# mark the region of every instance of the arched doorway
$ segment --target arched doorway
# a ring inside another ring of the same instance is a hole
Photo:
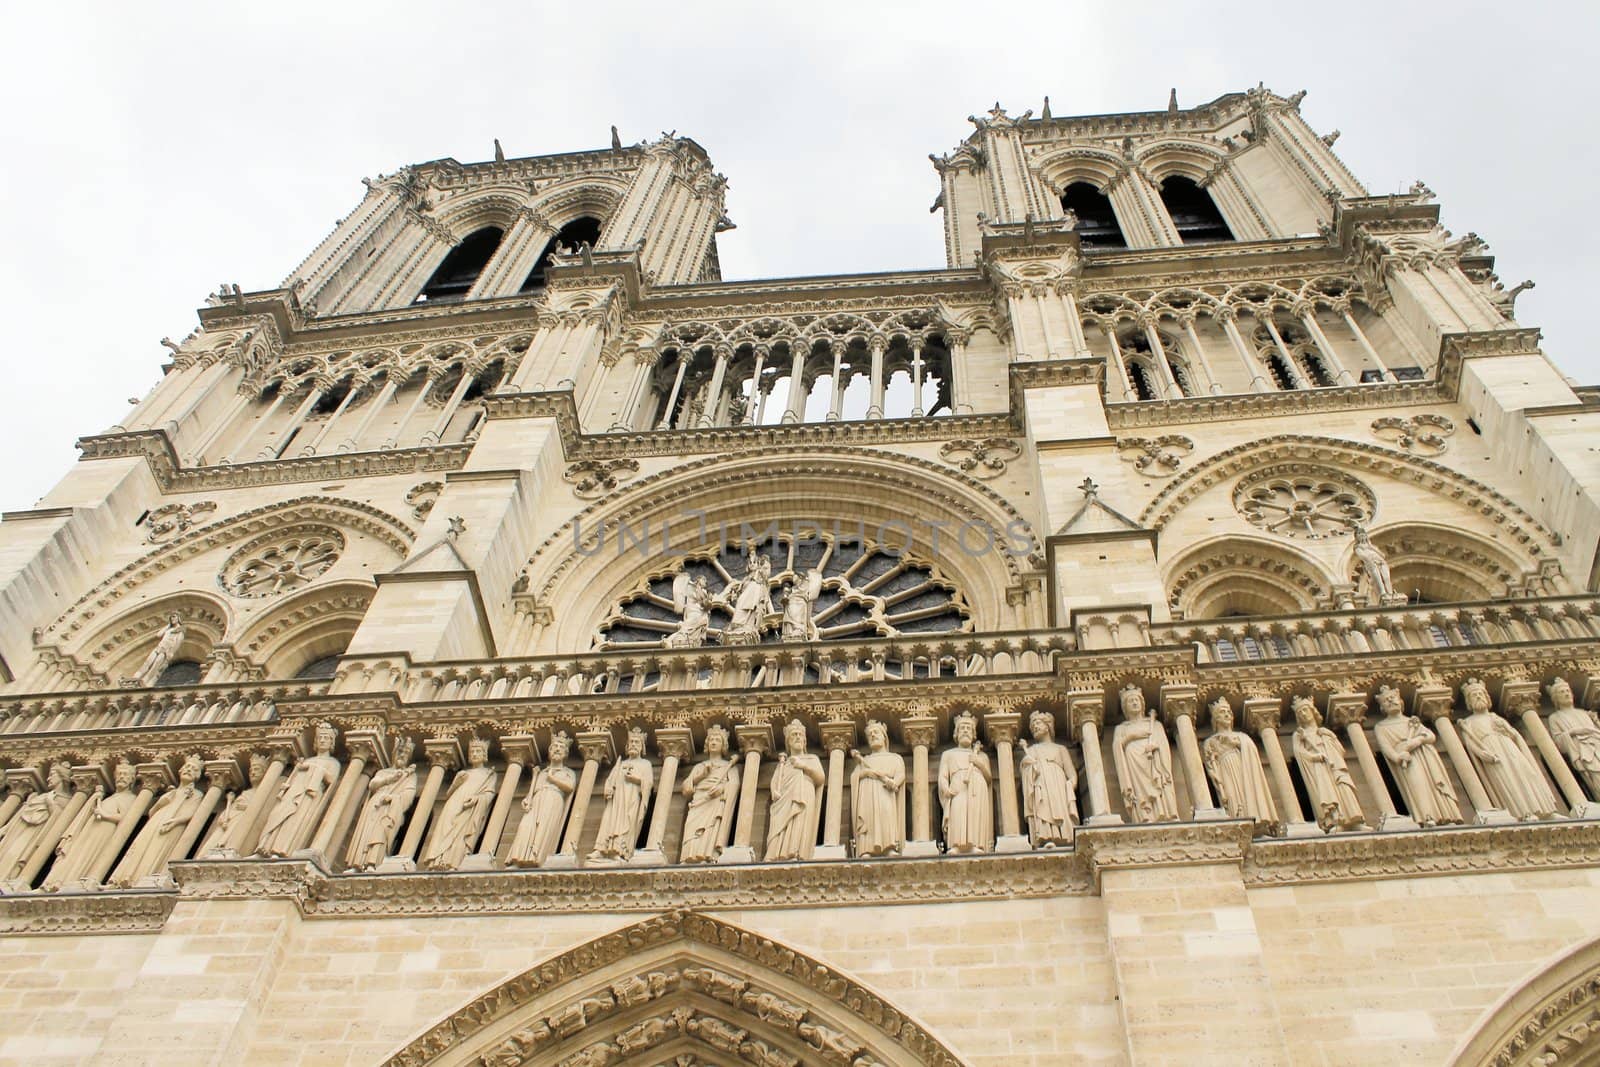
[[[837,1064],[847,1067],[961,1067],[962,1061],[923,1027],[864,986],[800,952],[733,924],[694,912],[671,911],[580,945],[495,987],[428,1029],[384,1062],[390,1067],[543,1067],[560,1063],[601,1065],[670,1062],[678,1055],[696,1056],[700,1062],[756,1064],[760,1067]]]

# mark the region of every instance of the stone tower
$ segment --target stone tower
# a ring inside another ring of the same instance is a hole
[[[1568,383],[1521,324],[1484,241],[1441,230],[1430,189],[1371,197],[1287,97],[1259,88],[1186,109],[1062,118],[991,108],[935,166],[948,258],[942,269],[730,283],[717,268],[727,183],[688,138],[472,165],[437,159],[367,182],[363,200],[276,289],[212,293],[154,389],[115,427],[81,439],[81,461],[39,505],[0,522],[0,948],[0,1063],[167,1061],[437,1064],[882,1064],[1578,1062],[1589,1039],[1600,968],[1600,645],[1600,392]]]

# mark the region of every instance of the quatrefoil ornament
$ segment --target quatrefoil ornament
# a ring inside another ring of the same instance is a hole
[[[1443,453],[1447,447],[1446,439],[1454,433],[1454,423],[1445,416],[1423,413],[1404,418],[1390,417],[1379,418],[1372,423],[1372,432],[1381,439],[1393,442],[1409,453],[1424,456],[1433,456]]]

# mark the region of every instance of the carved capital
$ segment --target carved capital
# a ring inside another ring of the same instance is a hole
[[[45,782],[44,776],[40,769],[33,767],[8,768],[4,773],[4,781],[10,793],[26,799],[30,795],[43,789]]]
[[[226,791],[241,788],[246,782],[245,773],[238,759],[231,757],[205,761],[205,774],[211,786]]]
[[[1015,743],[1019,732],[1021,719],[1020,713],[1013,711],[999,711],[989,713],[983,716],[985,735],[990,744],[995,745]]]
[[[741,753],[770,753],[773,749],[773,735],[770,723],[746,723],[735,725],[735,733]]]
[[[423,740],[423,748],[429,763],[433,766],[448,771],[463,765],[463,755],[459,741],[452,736],[442,738],[427,738]]]
[[[538,761],[540,756],[536,739],[530,735],[522,734],[507,734],[500,739],[500,750],[507,763],[516,763],[526,767]]]
[[[1333,727],[1341,729],[1352,724],[1363,724],[1367,715],[1369,702],[1367,694],[1360,692],[1342,692],[1331,694],[1328,699],[1327,712],[1327,720]]]
[[[1171,726],[1176,726],[1178,719],[1188,717],[1192,724],[1197,718],[1198,706],[1197,689],[1194,685],[1180,684],[1166,684],[1159,688],[1159,705],[1164,721]]]
[[[1414,697],[1413,714],[1430,723],[1441,718],[1449,719],[1453,717],[1453,707],[1452,692],[1448,686],[1437,684],[1424,684],[1417,687]]]
[[[141,789],[158,792],[172,786],[177,781],[170,766],[164,762],[139,763],[135,769]]]
[[[577,733],[576,744],[581,754],[586,762],[606,763],[615,758],[615,750],[611,732],[604,730],[584,730]]]
[[[1098,729],[1104,725],[1104,694],[1098,690],[1082,690],[1069,693],[1067,699],[1068,712],[1072,731],[1075,737],[1081,736],[1083,725],[1090,722]]]
[[[918,716],[901,719],[901,732],[906,744],[912,747],[931,748],[938,740],[937,722],[933,717]]]
[[[856,724],[852,721],[828,721],[818,725],[824,749],[829,752],[840,751],[847,751],[855,744],[857,733]]]
[[[1242,715],[1251,730],[1257,733],[1276,732],[1282,717],[1282,701],[1276,697],[1246,698],[1242,703]]]
[[[691,759],[695,752],[692,732],[688,726],[662,726],[654,731],[655,744],[658,752],[664,757],[673,757],[682,762]]]
[[[93,764],[76,765],[71,768],[70,775],[76,789],[81,792],[93,791],[98,788],[111,789],[112,782],[103,764],[95,763]]]
[[[1519,716],[1529,711],[1537,711],[1540,705],[1540,686],[1536,680],[1524,679],[1513,679],[1502,682],[1500,693],[1500,710],[1502,715],[1508,718]]]
[[[351,759],[361,759],[370,768],[381,768],[387,765],[385,741],[383,731],[376,729],[353,729],[346,732],[344,739],[347,752]]]

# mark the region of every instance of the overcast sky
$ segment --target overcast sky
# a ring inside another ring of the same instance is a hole
[[[1600,162],[1592,110],[1600,19],[1593,5],[1477,4],[1148,4],[728,3],[322,3],[19,5],[8,10],[0,73],[5,110],[0,188],[5,237],[0,261],[8,389],[0,390],[0,509],[29,508],[75,460],[74,438],[106,429],[155,381],[166,354],[157,339],[186,335],[205,296],[223,280],[254,289],[273,288],[362,196],[361,178],[437,157],[484,161],[498,136],[512,157],[604,147],[614,122],[627,143],[674,129],[701,142],[730,183],[727,209],[739,228],[718,239],[726,279],[943,266],[941,217],[927,213],[939,186],[926,154],[947,151],[972,130],[965,117],[1000,101],[1014,114],[1050,98],[1056,116],[1164,108],[1171,85],[1187,107],[1260,82],[1281,93],[1309,89],[1302,112],[1317,131],[1343,130],[1336,151],[1374,193],[1399,191],[1421,177],[1438,193],[1446,227],[1487,239],[1507,285],[1531,276],[1539,286],[1518,300],[1519,321],[1544,328],[1546,351],[1580,383],[1600,382],[1600,357],[1579,323],[1594,295],[1579,290],[1600,225],[1593,195]]]

